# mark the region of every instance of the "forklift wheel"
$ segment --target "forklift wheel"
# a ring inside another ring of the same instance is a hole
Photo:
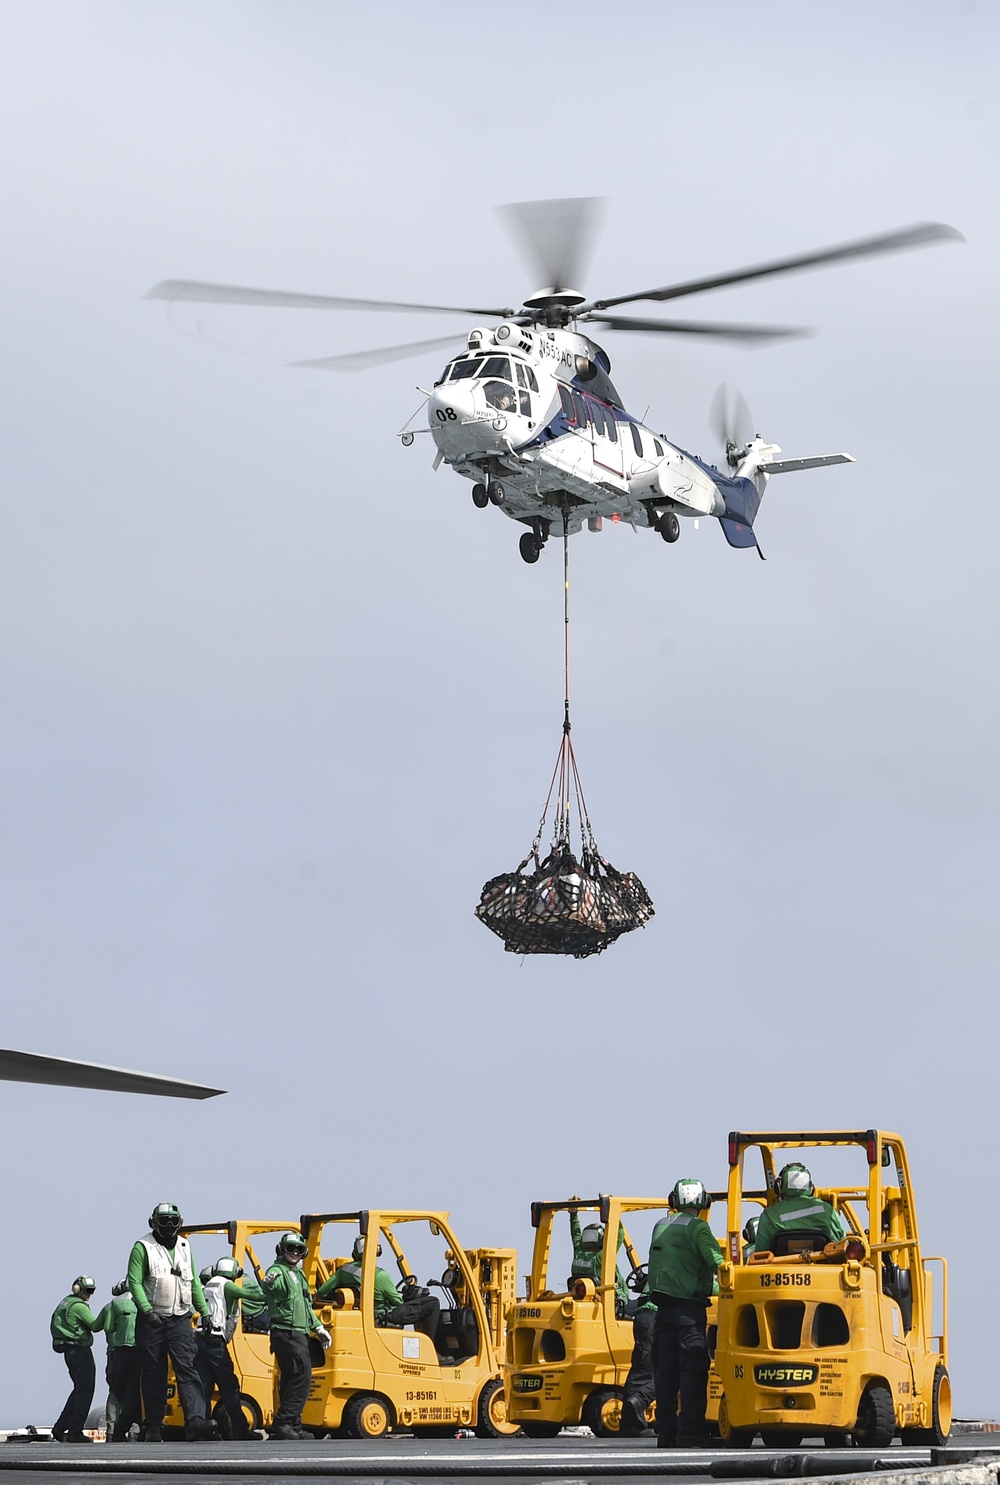
[[[562,1425],[558,1423],[537,1421],[539,1422],[522,1422],[522,1431],[527,1437],[537,1439],[544,1439],[556,1437],[560,1433]]]
[[[752,1428],[734,1428],[729,1424],[728,1407],[724,1394],[720,1400],[718,1419],[718,1433],[725,1448],[748,1448],[752,1446],[756,1430]]]
[[[349,1437],[356,1439],[378,1438],[384,1436],[389,1430],[391,1417],[389,1405],[383,1397],[373,1393],[360,1393],[352,1397],[345,1410],[344,1417],[344,1427]]]
[[[599,1387],[590,1392],[584,1403],[581,1414],[581,1422],[590,1428],[594,1436],[603,1438],[619,1436],[621,1428],[622,1402],[622,1389],[613,1387]]]
[[[857,1423],[851,1433],[854,1446],[870,1449],[882,1449],[891,1444],[895,1431],[895,1416],[892,1394],[884,1381],[870,1381],[865,1388],[859,1404]]]
[[[938,1365],[935,1371],[932,1390],[932,1426],[926,1429],[916,1428],[905,1428],[901,1430],[901,1442],[905,1445],[926,1445],[942,1447],[947,1443],[951,1430],[952,1413],[950,1381],[947,1371],[943,1365]]]
[[[767,1448],[797,1448],[801,1445],[803,1434],[794,1432],[783,1429],[760,1429],[763,1446]]]
[[[495,1378],[485,1384],[480,1394],[475,1435],[480,1438],[512,1437],[521,1431],[516,1423],[508,1422],[504,1386],[501,1379]]]

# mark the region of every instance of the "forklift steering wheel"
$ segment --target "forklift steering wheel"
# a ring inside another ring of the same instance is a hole
[[[646,1287],[648,1279],[648,1265],[643,1264],[633,1269],[626,1277],[626,1287],[634,1293],[642,1292]]]

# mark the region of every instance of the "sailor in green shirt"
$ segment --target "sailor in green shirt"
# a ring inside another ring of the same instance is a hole
[[[845,1224],[831,1204],[815,1196],[811,1174],[804,1165],[797,1162],[784,1166],[777,1176],[776,1187],[779,1200],[764,1209],[757,1226],[754,1248],[757,1253],[773,1252],[774,1239],[781,1234],[815,1234],[827,1242],[839,1242],[848,1234]]]
[[[308,1251],[307,1244],[300,1232],[288,1231],[281,1235],[275,1249],[275,1261],[264,1274],[262,1286],[271,1318],[271,1347],[279,1368],[279,1406],[268,1434],[271,1439],[288,1440],[312,1436],[302,1428],[301,1414],[311,1388],[312,1372],[308,1336],[315,1333],[325,1351],[331,1343],[330,1335],[314,1313],[309,1286],[300,1266]]]
[[[63,1355],[73,1386],[69,1397],[52,1429],[52,1437],[60,1443],[91,1443],[83,1431],[92,1404],[96,1378],[96,1372],[93,1354],[93,1334],[103,1329],[103,1322],[92,1314],[89,1302],[96,1288],[95,1280],[87,1275],[80,1275],[73,1282],[71,1292],[57,1306],[49,1322],[53,1349]]]
[[[597,1285],[601,1284],[605,1229],[602,1223],[589,1224],[582,1229],[577,1211],[572,1209],[569,1214],[573,1257],[571,1276],[590,1278]],[[616,1263],[615,1278],[616,1299],[623,1308],[629,1301],[629,1295],[624,1276],[618,1271]],[[624,1228],[620,1222],[616,1252],[623,1246],[625,1238]]]
[[[701,1215],[712,1203],[702,1181],[681,1178],[670,1193],[671,1215],[656,1225],[652,1234],[648,1272],[648,1290],[657,1307],[652,1340],[652,1362],[656,1401],[656,1424],[659,1447],[706,1447],[709,1442],[705,1422],[709,1365],[706,1311],[724,1253]]]
[[[141,1353],[141,1380],[146,1442],[162,1442],[162,1421],[166,1411],[168,1355],[173,1366],[185,1420],[185,1437],[190,1440],[218,1438],[214,1423],[206,1417],[202,1388],[195,1365],[196,1351],[191,1322],[193,1308],[202,1316],[202,1328],[211,1329],[206,1300],[193,1266],[189,1243],[180,1231],[184,1221],[175,1203],[160,1203],[150,1216],[150,1231],[133,1244],[127,1267],[129,1288],[137,1308],[136,1341]]]
[[[435,1341],[440,1313],[439,1300],[425,1292],[408,1298],[401,1296],[388,1273],[376,1265],[373,1296],[375,1325],[382,1327],[404,1328],[409,1323]],[[360,1296],[363,1257],[366,1239],[364,1235],[359,1235],[352,1247],[352,1261],[340,1267],[317,1291],[317,1298],[325,1300],[331,1297],[336,1290],[350,1287]],[[379,1242],[376,1257],[381,1256],[382,1248]],[[412,1290],[418,1287],[412,1282],[408,1287]]]
[[[107,1409],[107,1442],[125,1442],[132,1424],[141,1424],[140,1356],[135,1339],[137,1309],[128,1288],[127,1278],[113,1286],[111,1301],[103,1307],[97,1318],[103,1325],[107,1341],[106,1380],[109,1391]]]

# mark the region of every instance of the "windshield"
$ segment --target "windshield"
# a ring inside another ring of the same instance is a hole
[[[471,378],[477,375],[482,363],[482,358],[464,358],[455,362],[451,368],[450,377],[452,381]]]

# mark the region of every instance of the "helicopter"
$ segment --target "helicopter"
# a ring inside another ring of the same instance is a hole
[[[595,323],[610,331],[706,337],[754,346],[812,333],[797,327],[640,318],[618,314],[618,306],[642,300],[662,302],[765,277],[950,240],[964,240],[958,231],[942,223],[923,223],[799,255],[640,292],[590,299],[575,286],[599,202],[590,197],[515,203],[501,209],[526,242],[546,286],[530,294],[521,307],[473,308],[308,295],[186,280],[165,280],[148,291],[145,298],[296,308],[381,310],[470,316],[500,323],[475,327],[425,395],[427,429],[410,429],[417,410],[398,435],[410,447],[417,431],[429,432],[436,447],[435,470],[443,463],[472,482],[472,500],[482,510],[491,505],[525,528],[519,539],[520,554],[527,563],[536,563],[550,535],[601,530],[606,519],[655,532],[669,545],[679,540],[682,518],[715,517],[731,547],[761,551],[753,528],[770,476],[857,461],[845,452],[782,459],[782,448],[757,434],[743,396],[720,387],[710,417],[721,448],[717,465],[692,454],[627,411],[613,383],[609,354],[581,328]],[[292,363],[296,367],[349,371],[457,345],[456,336]]]

